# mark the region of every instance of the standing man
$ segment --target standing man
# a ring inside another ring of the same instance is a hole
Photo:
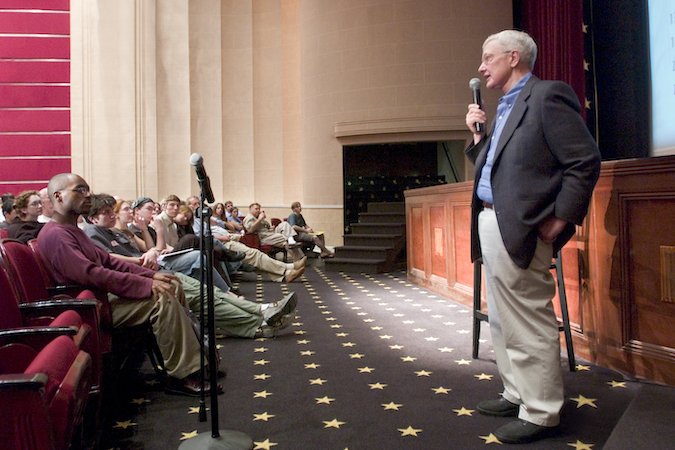
[[[559,426],[559,413],[564,401],[558,327],[552,304],[555,284],[549,268],[553,255],[568,241],[585,217],[593,189],[599,175],[600,157],[598,148],[579,114],[580,105],[572,89],[560,81],[542,81],[531,74],[537,55],[537,45],[527,33],[506,30],[488,37],[483,45],[479,70],[489,89],[500,89],[504,95],[500,98],[494,123],[488,134],[477,131],[476,123],[486,124],[488,115],[476,104],[469,104],[465,122],[473,135],[473,142],[466,150],[468,158],[475,163],[476,170],[472,208],[472,261],[482,257],[486,276],[490,327],[498,369],[504,386],[500,399],[482,401],[478,406],[479,413],[495,416],[517,416],[518,420],[505,425],[494,431],[497,438],[504,443],[522,443],[544,438]]]

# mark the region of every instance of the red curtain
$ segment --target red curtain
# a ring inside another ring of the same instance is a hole
[[[579,98],[582,108],[582,115],[585,111],[585,86],[586,80],[584,66],[584,25],[583,0],[522,0],[521,23],[523,30],[529,33],[535,40],[538,46],[538,56],[533,72],[542,79],[561,80],[571,85]]]

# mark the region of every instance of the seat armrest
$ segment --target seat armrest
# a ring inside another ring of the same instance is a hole
[[[13,389],[42,389],[46,384],[48,379],[47,375],[43,373],[27,374],[19,373],[21,374],[6,374],[0,375],[0,390]]]

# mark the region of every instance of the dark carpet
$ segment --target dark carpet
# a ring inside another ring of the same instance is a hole
[[[276,338],[251,340],[228,338],[219,340],[222,365],[228,372],[223,382],[225,393],[219,397],[220,428],[244,432],[254,440],[254,449],[468,449],[502,445],[491,433],[511,419],[482,416],[475,411],[478,401],[497,397],[501,389],[489,341],[489,329],[485,326],[479,360],[471,359],[471,309],[407,282],[403,273],[373,275],[324,272],[320,262],[306,270],[301,283],[283,284],[258,280],[239,283],[239,289],[247,298],[270,302],[291,290],[298,293],[298,316],[293,325]],[[212,428],[210,422],[198,422],[198,399],[164,394],[147,363],[140,371],[123,376],[108,417],[101,448],[138,449],[158,449],[177,448],[183,440]],[[618,373],[580,361],[575,374],[568,371],[564,358],[566,397],[559,434],[526,447],[533,449],[601,449],[639,388],[638,383],[626,380]]]

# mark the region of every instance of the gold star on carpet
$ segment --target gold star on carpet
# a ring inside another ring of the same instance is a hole
[[[612,380],[612,381],[606,383],[609,385],[613,388],[626,388],[626,383],[624,380],[623,382],[617,381]]]
[[[260,353],[267,352],[268,350],[268,348],[264,347],[257,347],[259,348],[255,348],[254,351],[256,353]]]
[[[587,34],[588,32],[588,25],[584,23],[583,25],[582,23],[582,30],[584,34]]]
[[[333,321],[337,320],[336,318],[332,317],[326,317],[325,320],[328,321]]]
[[[265,380],[271,378],[271,375],[266,374],[262,373],[264,374],[254,374],[254,380]]]
[[[370,330],[379,331],[380,331],[384,328],[381,326],[374,326],[370,328],[372,329]]]
[[[385,404],[381,404],[381,405],[384,409],[385,410],[393,410],[397,411],[404,405],[392,402]]]
[[[315,398],[316,402],[316,404],[325,404],[330,405],[330,403],[336,400],[334,398],[330,398],[326,396],[319,398]]]
[[[346,422],[342,422],[337,420],[338,419],[334,419],[330,421],[323,421],[324,425],[324,428],[334,428],[339,429],[342,425],[346,424]]]
[[[483,439],[485,442],[485,444],[489,444],[493,443],[502,444],[502,442],[498,440],[498,439],[494,434],[490,433],[489,435],[485,436],[479,436],[479,438]]]
[[[398,350],[400,349],[402,349],[405,347],[402,345],[392,345],[388,347],[391,349]]]
[[[439,340],[439,338],[435,337],[428,337],[424,339],[429,342],[434,342]]]
[[[402,321],[402,323],[407,325],[408,324],[412,324],[415,322],[412,320],[404,320],[406,321]]]
[[[350,334],[345,332],[339,332],[341,333],[336,333],[336,337],[346,337]]]
[[[370,384],[369,385],[370,389],[373,390],[383,390],[387,385],[388,384],[384,384],[377,382],[378,383]]]
[[[223,348],[223,345],[221,344],[217,344],[216,346],[216,350],[217,349],[219,350]]]
[[[306,369],[318,369],[316,368],[320,367],[320,364],[312,363],[308,364],[306,364],[304,365]]]
[[[310,385],[322,385],[327,382],[327,380],[319,378],[315,378],[317,379],[309,379]]]
[[[589,99],[585,98],[584,101],[584,105],[585,109],[590,110],[591,108],[591,101]]]
[[[352,347],[356,345],[355,343],[351,342],[348,342],[340,344],[344,347]]]
[[[265,365],[269,363],[270,361],[262,359],[263,360],[256,360],[254,361],[254,365]]]
[[[301,351],[300,354],[302,356],[311,356],[315,354],[315,352],[313,351]]]
[[[303,335],[307,333],[306,331],[302,330],[298,330],[294,331],[294,334],[297,335]]]
[[[131,400],[130,403],[138,405],[141,405],[145,403],[150,403],[150,400],[143,398],[135,398]]]
[[[263,412],[265,413],[255,414],[256,413],[253,414],[254,418],[253,421],[259,421],[259,420],[267,422],[269,419],[275,417],[275,415],[268,414],[267,412]]]
[[[482,374],[475,375],[473,376],[479,380],[492,380],[492,379],[494,375],[484,374],[486,373],[480,373]]]
[[[400,358],[403,362],[413,362],[418,359],[417,358],[410,356],[404,356]]]
[[[590,68],[590,66],[589,62],[584,59],[583,63],[584,69],[584,71],[588,72]]]
[[[418,332],[418,333],[426,331],[426,329],[422,328],[417,328],[413,329],[414,332]]]
[[[454,351],[454,348],[444,347],[440,348],[438,348],[439,351],[444,353],[448,353]]]
[[[474,410],[464,408],[466,407],[462,407],[459,409],[453,409],[453,413],[454,411],[457,415],[458,416],[472,416],[472,413],[476,411]]]
[[[269,396],[274,395],[265,390],[262,391],[254,392],[254,397],[252,398],[266,398]]]
[[[368,319],[364,319],[363,322],[367,323],[371,323],[375,321],[374,319],[370,318]]]
[[[276,446],[279,444],[272,442],[270,442],[268,437],[265,441],[257,442],[254,441],[254,446],[255,444],[254,450],[270,450],[272,446]]]
[[[132,426],[136,425],[138,424],[131,421],[132,420],[129,420],[125,421],[117,421],[113,428],[117,428],[126,429]]]
[[[590,371],[591,369],[591,367],[587,365],[577,364],[575,367],[576,371]]]
[[[568,443],[567,445],[571,447],[573,447],[577,450],[591,450],[594,445],[595,444],[584,443],[578,440],[574,443]]]
[[[595,401],[597,401],[597,399],[589,398],[584,397],[583,395],[579,395],[579,396],[575,398],[570,399],[576,402],[577,402],[577,409],[585,405],[592,406],[590,407],[597,408],[597,405],[595,405]]]
[[[305,323],[299,322],[294,322],[293,321],[292,326],[301,326]]]
[[[198,433],[197,430],[194,430],[190,432],[181,432],[181,434],[180,441],[185,440],[197,437]]]
[[[364,357],[366,355],[359,353],[354,353],[349,355],[351,359],[360,359]]]
[[[424,370],[420,370],[422,371],[418,371],[414,372],[418,377],[427,376],[427,377],[431,375],[433,372],[428,371]]]
[[[459,365],[470,365],[471,361],[470,360],[462,359],[460,360],[455,360],[455,362]]]
[[[392,336],[390,335],[383,335],[379,336],[381,338],[379,339],[387,340],[392,338]]]
[[[342,325],[338,324],[334,324],[330,325],[330,328],[337,329],[339,329],[343,327]]]
[[[198,414],[200,409],[200,407],[189,407],[188,412],[188,414]],[[211,409],[207,407],[206,406],[205,411],[209,411]]]
[[[411,427],[413,426],[408,426],[407,428],[403,429],[399,429],[397,430],[401,432],[401,436],[412,436],[417,437],[417,434],[422,432],[424,430],[420,429],[416,429]]]
[[[447,394],[452,390],[449,388],[447,388],[440,386],[436,388],[432,388],[435,394]]]
[[[301,345],[308,344],[312,341],[304,339],[302,340],[295,341],[297,342],[297,344]]]

